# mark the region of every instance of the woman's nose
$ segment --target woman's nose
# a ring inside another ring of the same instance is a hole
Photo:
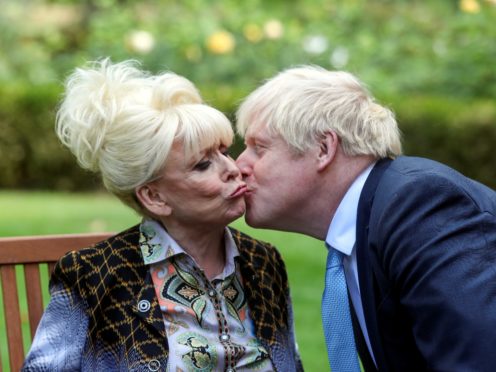
[[[236,165],[235,161],[230,157],[224,157],[226,166],[226,170],[227,180],[229,180],[237,178],[240,176],[240,171]]]

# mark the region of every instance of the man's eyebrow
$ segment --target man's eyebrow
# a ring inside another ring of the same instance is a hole
[[[245,143],[253,144],[257,143],[257,144],[261,143],[263,144],[267,141],[264,141],[264,139],[256,135],[246,138]]]
[[[262,135],[259,133],[253,133],[250,137],[251,140],[254,140],[263,142],[267,142],[269,139],[270,138],[266,135]]]

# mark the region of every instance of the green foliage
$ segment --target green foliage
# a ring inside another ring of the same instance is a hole
[[[495,187],[494,156],[490,150],[495,138],[496,119],[493,102],[496,95],[496,21],[496,4],[494,0],[427,1],[357,0],[339,2],[334,0],[295,0],[290,3],[278,0],[155,1],[89,0],[82,2],[71,0],[4,0],[0,14],[0,124],[1,187],[41,188],[65,190],[95,188],[101,183],[93,176],[80,170],[71,155],[58,144],[53,132],[54,114],[61,91],[61,82],[75,67],[107,55],[115,61],[131,58],[140,60],[145,68],[153,72],[168,69],[190,78],[200,89],[207,102],[225,112],[231,119],[240,100],[262,81],[289,66],[312,63],[331,69],[346,69],[358,75],[377,96],[390,97],[404,134],[405,153],[430,157],[444,162],[473,177]],[[235,156],[242,145],[238,141],[232,151]]]
[[[56,137],[54,130],[54,121],[55,109],[60,92],[60,86],[50,85],[30,86],[18,84],[11,86],[0,86],[0,156],[1,160],[0,165],[0,187],[32,189],[37,188],[72,190],[70,189],[94,187],[98,183],[95,178],[79,169],[70,153],[64,149]]]
[[[16,85],[0,87],[0,155],[2,159],[0,163],[0,187],[7,188],[71,190],[83,190],[99,188],[101,184],[97,176],[79,169],[75,159],[59,142],[54,132],[54,116],[60,93],[60,86],[48,85],[29,87]],[[496,105],[490,99],[466,100],[429,95],[396,97],[381,100],[396,112],[399,125],[403,134],[404,154],[427,157],[447,164],[467,175],[496,189],[496,153],[493,148],[496,138]],[[242,93],[227,85],[224,89],[213,90],[216,94],[214,98],[224,112],[230,113],[234,112],[237,101],[242,98]],[[231,152],[235,158],[242,149],[243,142],[238,139]],[[234,102],[225,97],[237,96]]]
[[[186,0],[146,1],[90,0],[82,2],[71,0],[22,1],[6,0],[2,5],[0,20],[0,43],[8,53],[0,53],[0,81],[52,82],[60,79],[75,67],[86,61],[108,56],[115,60],[134,58],[143,61],[145,68],[154,71],[169,69],[186,76],[201,86],[211,86],[215,89],[231,87],[244,94],[260,82],[280,70],[296,64],[313,63],[332,69],[346,69],[354,72],[373,87],[374,92],[384,94],[398,94],[426,92],[464,97],[496,97],[496,72],[493,67],[496,56],[496,5],[494,0],[416,1],[357,0],[349,1],[321,0],[267,1],[258,0],[244,1],[223,0],[209,1]]]
[[[404,154],[428,157],[439,161],[451,166],[466,175],[496,189],[496,153],[493,147],[496,142],[496,106],[492,100],[463,101],[451,98],[430,96],[420,96],[396,101],[391,105],[396,109],[398,122],[403,134]]]

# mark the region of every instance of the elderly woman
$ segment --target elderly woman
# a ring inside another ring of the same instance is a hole
[[[230,123],[222,113],[204,104],[198,92],[190,81],[172,73],[150,76],[138,69],[133,62],[113,63],[103,60],[83,69],[77,69],[67,81],[65,96],[58,113],[56,127],[59,138],[74,154],[83,168],[100,173],[106,188],[144,217],[141,223],[91,247],[66,254],[56,266],[51,279],[51,300],[41,321],[23,369],[27,371],[149,371],[290,371],[301,370],[293,332],[292,311],[284,262],[275,248],[225,226],[244,214],[246,186],[228,151],[234,135]]]

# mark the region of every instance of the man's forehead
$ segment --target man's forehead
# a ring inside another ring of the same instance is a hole
[[[261,122],[254,122],[248,127],[246,132],[245,135],[245,139],[273,139],[275,138],[275,134],[270,131],[268,127],[265,123]]]

